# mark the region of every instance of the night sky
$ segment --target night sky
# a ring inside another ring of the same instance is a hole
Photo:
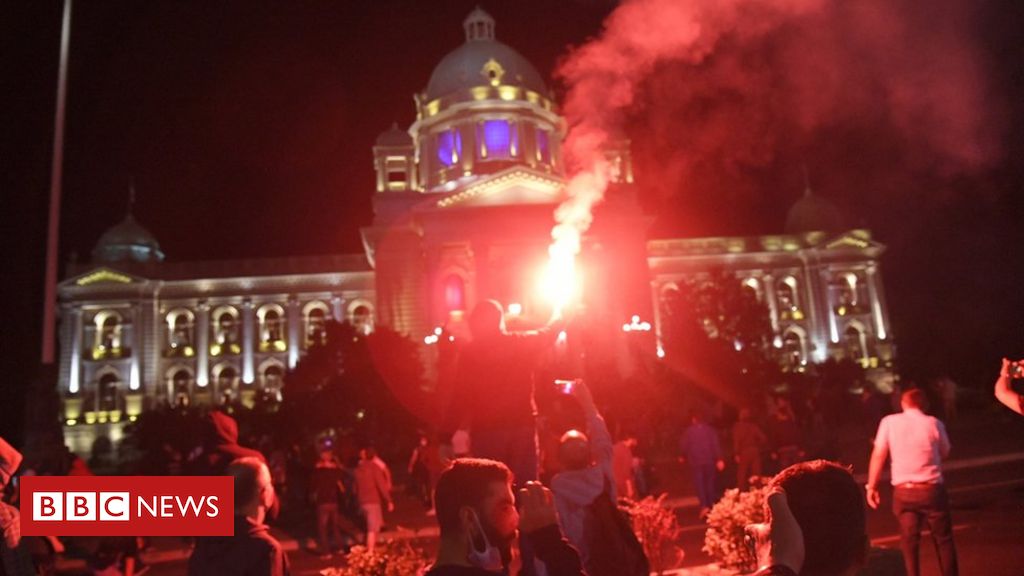
[[[86,259],[101,233],[124,218],[132,178],[138,191],[134,215],[156,236],[170,261],[359,252],[358,227],[370,222],[374,180],[371,149],[375,137],[394,121],[404,128],[414,120],[413,93],[423,89],[436,62],[463,42],[462,20],[478,1],[176,1],[78,0],[73,15],[60,257]],[[661,104],[680,87],[654,77],[624,128],[633,141],[637,178],[645,208],[659,215],[651,234],[692,236],[781,232],[787,207],[801,196],[801,165],[807,165],[815,191],[840,205],[851,224],[868,227],[890,248],[882,263],[902,366],[914,378],[949,372],[963,385],[988,388],[1002,355],[1024,356],[1023,234],[1024,138],[1024,4],[1010,0],[944,1],[941,5],[970,6],[971,21],[956,24],[974,48],[985,85],[983,107],[997,145],[977,168],[949,171],[939,159],[910,164],[914,145],[852,117],[804,139],[789,138],[786,123],[764,123],[777,143],[769,159],[746,164],[697,154],[689,147],[705,122],[689,120],[695,109],[678,110]],[[4,2],[0,12],[2,194],[5,214],[5,312],[2,347],[3,390],[20,391],[36,371],[61,6],[57,0]],[[598,0],[481,2],[497,21],[497,37],[531,60],[561,98],[566,88],[551,77],[567,51],[595,36],[618,3]],[[942,25],[925,0],[898,0],[912,30]],[[667,78],[702,80],[699,68],[657,71]],[[680,149],[695,158],[684,172],[671,166]],[[787,42],[785,37],[757,51],[771,67],[773,50]],[[711,91],[703,95],[709,102],[737,96]],[[0,424],[0,436],[13,433],[9,422]]]

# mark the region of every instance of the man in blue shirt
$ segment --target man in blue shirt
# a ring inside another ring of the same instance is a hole
[[[700,518],[706,517],[717,498],[716,476],[718,472],[724,470],[724,460],[722,459],[720,445],[717,433],[710,425],[706,423],[699,412],[695,411],[691,413],[691,426],[687,428],[682,437],[680,443],[681,456],[679,461],[689,464],[701,509]]]

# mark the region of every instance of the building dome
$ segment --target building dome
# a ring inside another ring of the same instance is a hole
[[[389,129],[381,133],[377,138],[375,142],[375,146],[388,147],[392,147],[413,146],[413,139],[407,132],[398,128],[397,123],[393,123]]]
[[[844,217],[837,206],[825,198],[814,194],[807,188],[804,196],[791,207],[787,214],[785,226],[785,232],[792,234],[815,231],[834,232],[842,231],[844,225]]]
[[[123,221],[104,232],[93,251],[93,259],[97,262],[159,262],[163,260],[164,256],[155,237],[135,220],[130,212]]]
[[[519,86],[547,96],[547,88],[541,76],[529,61],[513,49],[495,39],[493,18],[478,7],[465,19],[466,42],[443,58],[432,73],[425,92],[426,102],[449,94],[467,90],[474,87],[498,84]]]

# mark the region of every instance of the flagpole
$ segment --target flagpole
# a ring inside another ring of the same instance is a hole
[[[72,0],[64,0],[61,39],[61,46],[55,118],[54,143],[51,171],[50,193],[44,298],[42,346],[41,360],[44,366],[51,365],[55,362],[55,317],[59,228],[62,180],[65,112]]]

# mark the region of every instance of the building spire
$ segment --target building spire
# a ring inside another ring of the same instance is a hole
[[[480,41],[493,41],[495,38],[495,20],[488,13],[478,6],[466,17],[463,23],[467,42]]]

